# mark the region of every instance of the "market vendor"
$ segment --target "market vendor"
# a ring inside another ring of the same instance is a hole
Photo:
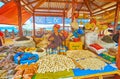
[[[50,45],[49,43],[48,48],[56,49],[58,47],[62,45],[62,43],[65,39],[65,38],[62,33],[59,33],[58,30],[60,29],[60,25],[56,24],[55,24],[53,28],[53,32],[48,39],[49,42],[50,40]]]
[[[4,36],[3,32],[0,31],[0,46],[2,46],[4,42]]]
[[[41,37],[40,38],[44,35],[44,30],[45,29],[41,28],[40,29],[37,33],[37,37]]]

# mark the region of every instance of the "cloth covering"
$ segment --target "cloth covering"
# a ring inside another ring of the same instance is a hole
[[[5,5],[0,8],[0,24],[5,24],[18,25],[18,8],[16,2],[12,1],[9,2],[5,4]],[[21,14],[22,12],[22,24],[23,24],[33,15],[31,14],[30,13],[26,11],[24,7],[23,6],[21,12],[22,10]],[[11,7],[11,5],[12,5],[12,6]]]

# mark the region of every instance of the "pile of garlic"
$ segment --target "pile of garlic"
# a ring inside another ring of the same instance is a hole
[[[85,58],[95,57],[97,56],[93,53],[87,50],[70,50],[66,52],[67,56],[76,60],[79,60]]]
[[[100,70],[104,69],[104,68],[107,64],[103,61],[99,60],[101,59],[95,58],[87,58],[83,60],[79,60],[78,63],[85,69],[96,70]]]
[[[69,58],[63,55],[59,55],[55,54],[53,55],[49,55],[45,56],[39,60],[39,67],[37,72],[40,73],[51,72],[55,72],[67,70],[69,71],[69,69],[71,69],[75,68],[75,65],[73,61]]]

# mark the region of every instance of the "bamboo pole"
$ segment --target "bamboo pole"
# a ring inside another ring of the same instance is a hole
[[[33,36],[35,36],[35,15],[33,11]]]
[[[114,26],[114,33],[116,33],[116,28],[118,25],[119,13],[119,6],[120,2],[117,2],[116,7],[115,13]]]
[[[17,0],[18,12],[18,20],[19,32],[19,36],[22,37],[23,36],[22,25],[22,13],[20,0]]]

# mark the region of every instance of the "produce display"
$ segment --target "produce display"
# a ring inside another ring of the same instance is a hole
[[[38,64],[32,64],[28,65],[19,65],[14,69],[17,71],[14,76],[14,79],[21,79],[19,78],[26,79],[31,79],[34,74],[36,73],[38,66]]]
[[[104,36],[101,40],[107,43],[113,43],[114,42],[111,37],[107,35],[108,36]]]
[[[25,51],[26,52],[31,52],[36,51],[36,48],[34,47],[28,47],[30,48],[26,48]]]
[[[43,48],[36,48],[38,49],[34,52],[31,53],[39,55],[39,57],[45,56],[47,54],[45,49]]]
[[[55,72],[67,70],[75,68],[75,64],[73,63],[72,59],[69,58],[63,55],[59,55],[55,54],[53,55],[49,55],[45,56],[39,60],[39,67],[37,72],[40,73],[53,72]]]
[[[99,70],[104,69],[104,68],[107,64],[99,59],[97,58],[85,58],[87,59],[79,60],[78,63],[80,63],[81,66],[85,69],[95,70]]]
[[[80,59],[92,57],[96,57],[96,55],[91,52],[87,50],[70,50],[66,52],[67,56],[76,60],[80,60]]]
[[[21,37],[15,40],[18,41],[29,40],[30,40],[30,39],[24,36],[22,37]]]
[[[17,65],[14,63],[13,58],[14,55],[17,49],[17,47],[11,46],[3,46],[1,47],[0,48],[0,59],[1,57],[0,62],[0,77],[1,79],[5,79],[9,78],[7,77],[12,78],[15,72],[15,70],[14,70]]]
[[[34,42],[32,37],[20,37],[22,38],[18,37],[13,40],[14,46],[18,46],[19,47],[23,46],[28,47],[35,47],[35,42]]]
[[[89,70],[103,70],[107,64],[109,64],[112,62],[108,63],[108,61],[111,60],[115,60],[115,56],[117,55],[117,50],[112,48],[108,49],[106,54],[103,51],[106,51],[105,48],[95,41],[98,41],[98,33],[96,32],[86,33],[85,35],[86,40],[85,41],[86,47],[96,49],[96,50],[98,53],[102,51],[103,56],[101,59],[102,55],[98,56],[98,55],[88,50],[83,50],[83,46],[84,42],[81,42],[80,38],[75,38],[75,36],[73,40],[71,44],[71,42],[70,37],[71,39],[71,35],[66,31],[60,31],[64,36],[68,43],[68,45],[64,45],[66,44],[66,41],[64,41],[64,44],[60,43],[63,45],[59,46],[59,44],[56,49],[50,48],[48,48],[48,44],[53,44],[48,41],[48,39],[52,33],[53,32],[44,35],[42,38],[30,37],[20,37],[13,39],[14,45],[6,46],[1,46],[0,49],[0,79],[12,79],[32,79],[32,77],[37,75],[42,77],[43,76],[51,74],[54,74],[64,72],[69,72],[73,74],[74,76],[74,70],[80,69],[78,70],[83,71],[85,71],[82,69]],[[112,41],[109,36],[105,36],[107,37],[103,37],[102,42],[112,43]],[[94,25],[89,26],[89,25],[84,28],[89,29],[93,29],[94,27]],[[82,33],[80,27],[79,30],[75,31],[81,34]],[[77,25],[74,21],[71,25],[72,25],[72,28],[75,25]],[[73,50],[68,46],[70,46],[74,48],[76,48]],[[78,29],[78,26],[73,28],[75,29],[74,30]],[[107,55],[108,54],[112,56],[111,58],[109,57]],[[79,49],[75,49],[77,48],[75,47],[79,47]],[[106,57],[104,56],[107,56],[107,58],[106,60]],[[57,39],[56,42],[58,42]],[[110,59],[108,60],[107,62],[107,59]]]

